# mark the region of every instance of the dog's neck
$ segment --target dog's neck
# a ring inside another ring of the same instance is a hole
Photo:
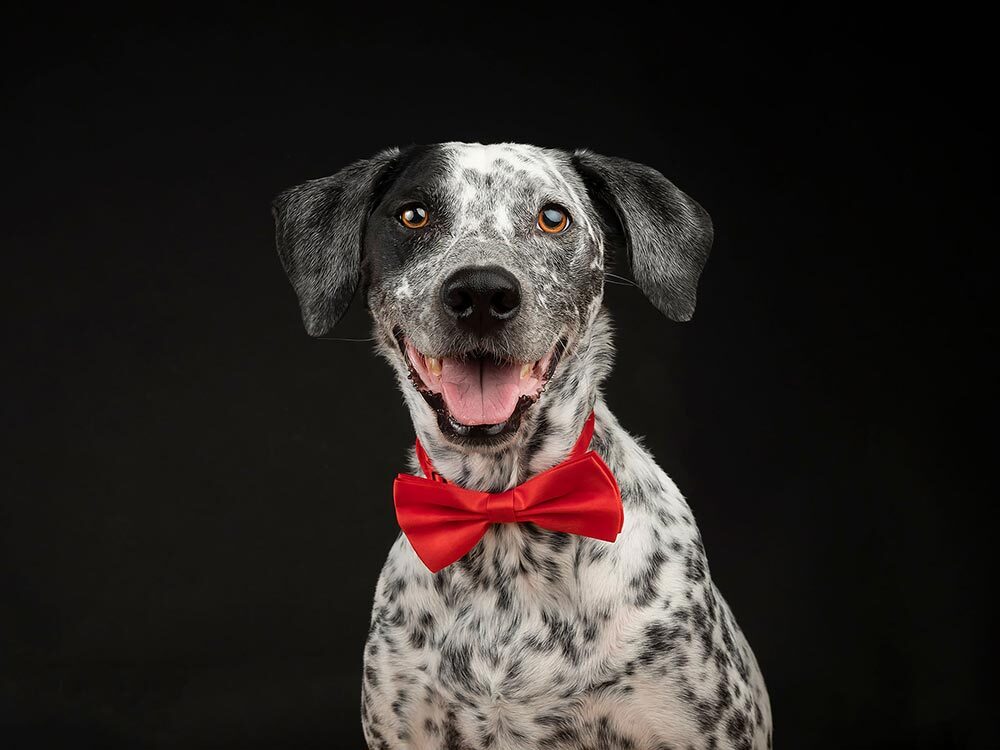
[[[439,474],[450,482],[466,488],[491,492],[506,490],[550,468],[566,458],[577,441],[587,418],[601,400],[600,385],[610,368],[611,356],[610,321],[602,309],[576,345],[566,353],[541,398],[528,412],[516,438],[499,452],[485,453],[470,450],[446,440],[441,434],[434,414],[423,400],[412,388],[404,389],[417,435]]]

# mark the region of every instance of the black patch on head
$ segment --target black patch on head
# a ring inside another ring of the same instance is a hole
[[[357,161],[331,176],[309,181],[282,192],[272,203],[278,254],[300,302],[304,325],[310,335],[321,336],[327,333],[345,313],[363,277],[367,279],[368,258],[364,257],[363,247],[366,227],[373,210],[398,179],[415,173],[410,167],[420,165],[418,172],[434,174],[428,164],[440,152],[437,146],[411,146],[401,150],[394,148],[383,151],[371,158]]]
[[[451,214],[452,207],[442,198],[442,185],[449,175],[446,158],[440,145],[412,146],[382,186],[372,205],[371,216],[363,239],[364,255],[364,281],[366,287],[382,276],[402,266],[411,255],[422,247],[432,245],[438,237],[435,227]],[[421,203],[429,211],[431,219],[427,229],[416,231],[405,230],[398,220],[397,211],[408,203]]]

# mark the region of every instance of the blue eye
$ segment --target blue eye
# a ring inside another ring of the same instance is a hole
[[[570,221],[568,213],[560,206],[553,204],[549,204],[540,209],[537,219],[537,225],[543,232],[551,234],[559,233],[564,231],[568,228]]]

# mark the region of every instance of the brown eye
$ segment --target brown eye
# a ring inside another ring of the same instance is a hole
[[[428,223],[429,217],[428,211],[421,204],[412,204],[407,206],[400,212],[399,217],[402,224],[408,228],[413,229],[418,229],[423,227]]]
[[[570,222],[568,213],[562,208],[554,204],[548,204],[539,211],[537,222],[539,228],[544,232],[552,234],[563,232],[568,228]]]

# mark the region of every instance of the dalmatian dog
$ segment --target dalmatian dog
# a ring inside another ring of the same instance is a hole
[[[403,533],[394,542],[377,585],[363,667],[362,724],[370,749],[509,749],[690,750],[771,748],[772,734],[768,694],[754,656],[712,579],[692,512],[674,484],[639,441],[624,430],[604,403],[601,387],[613,361],[612,327],[601,297],[610,256],[616,249],[646,297],[669,318],[681,322],[693,316],[697,281],[710,249],[713,230],[707,212],[655,170],[623,159],[523,145],[445,144],[386,150],[328,177],[290,188],[274,201],[278,253],[299,299],[307,333],[322,337],[337,323],[360,285],[371,313],[377,350],[393,366],[418,439],[440,475],[457,486],[488,492],[504,491],[564,461],[592,412],[596,418],[591,447],[611,469],[620,489],[625,522],[615,543],[544,529],[530,523],[495,523],[468,554],[434,574],[424,565]],[[384,477],[385,501],[390,502],[390,477]],[[410,474],[420,474],[411,456]]]

